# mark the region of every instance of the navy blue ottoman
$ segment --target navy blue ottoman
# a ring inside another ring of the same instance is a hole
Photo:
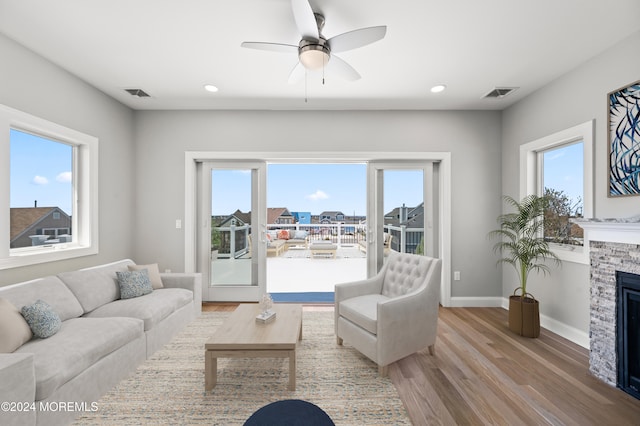
[[[246,426],[327,426],[336,426],[331,419],[322,409],[311,403],[300,400],[284,400],[271,403],[257,410],[244,424]]]

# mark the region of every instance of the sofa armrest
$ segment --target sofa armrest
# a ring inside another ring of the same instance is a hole
[[[165,287],[170,288],[184,288],[193,292],[194,308],[196,317],[201,315],[202,309],[202,273],[160,273],[164,288]]]
[[[353,282],[341,283],[335,285],[335,302],[337,306],[340,301],[369,294],[380,294],[382,290],[383,277],[377,275],[368,279]]]
[[[4,404],[3,409],[0,413],[0,423],[3,425],[27,425],[36,423],[35,398],[36,384],[35,375],[34,356],[30,353],[9,353],[0,355],[0,403]]]

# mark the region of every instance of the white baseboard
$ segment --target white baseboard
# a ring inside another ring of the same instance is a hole
[[[542,314],[540,314],[540,326],[576,344],[588,349],[590,348],[590,340],[588,332],[583,331]],[[508,298],[503,298],[501,306],[508,311]]]
[[[590,349],[590,339],[588,333],[567,325],[554,319],[541,314],[540,319],[541,327],[545,328],[581,346],[586,349]]]
[[[502,298],[498,297],[450,297],[450,306],[453,307],[502,307]]]
[[[590,341],[588,333],[544,315],[540,314],[540,326],[589,350],[590,345]],[[508,298],[500,297],[451,297],[450,302],[452,307],[500,307],[508,311]]]

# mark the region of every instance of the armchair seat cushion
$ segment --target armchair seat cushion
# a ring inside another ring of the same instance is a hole
[[[341,316],[358,325],[364,329],[375,335],[377,334],[377,308],[378,302],[382,302],[388,300],[389,298],[381,294],[367,294],[369,295],[359,296],[339,302],[339,309]]]

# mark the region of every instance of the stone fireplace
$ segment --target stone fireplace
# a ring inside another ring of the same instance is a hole
[[[640,218],[636,218],[624,220],[591,220],[577,222],[585,231],[585,242],[590,248],[591,279],[590,288],[590,372],[596,377],[613,386],[618,386],[617,327],[617,291],[616,272],[623,272],[640,275]]]

